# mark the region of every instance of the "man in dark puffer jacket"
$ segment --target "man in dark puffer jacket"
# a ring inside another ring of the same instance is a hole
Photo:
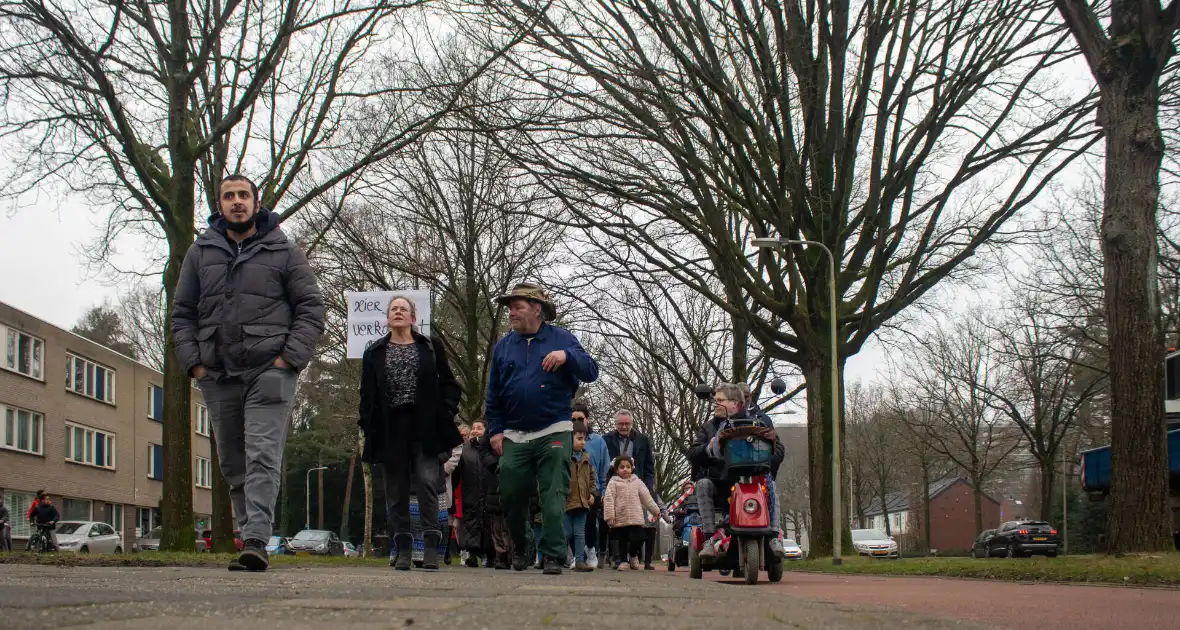
[[[279,216],[259,206],[257,185],[245,177],[234,174],[221,181],[218,201],[219,213],[210,217],[209,227],[190,248],[184,260],[176,292],[172,328],[178,358],[185,373],[198,380],[212,421],[221,467],[228,486],[244,544],[240,558],[229,569],[265,570],[269,565],[265,545],[272,534],[273,513],[280,482],[280,465],[285,445],[288,414],[294,396],[297,374],[311,359],[314,345],[324,329],[324,305],[313,273],[304,253],[279,229]]]

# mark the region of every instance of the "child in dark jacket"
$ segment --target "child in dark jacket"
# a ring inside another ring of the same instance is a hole
[[[586,521],[591,509],[595,506],[598,493],[596,472],[592,463],[590,455],[585,449],[587,431],[584,423],[575,421],[573,431],[573,451],[571,459],[571,472],[569,493],[567,498],[564,527],[567,539],[572,548],[575,560],[574,572],[589,572],[593,570],[586,562]]]
[[[481,462],[487,474],[484,478],[484,511],[486,522],[485,526],[489,528],[495,554],[494,564],[495,570],[508,570],[514,550],[505,515],[500,502],[499,466],[500,456],[491,448],[489,437],[485,436],[478,441],[478,450]]]

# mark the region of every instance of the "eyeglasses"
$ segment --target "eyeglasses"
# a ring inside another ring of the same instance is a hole
[[[718,404],[720,404],[733,401],[732,399],[724,398],[716,398],[715,401]]]

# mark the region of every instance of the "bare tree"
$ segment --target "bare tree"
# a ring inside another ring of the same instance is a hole
[[[1180,1],[1170,0],[1165,8],[1159,0],[1114,0],[1106,4],[1081,0],[1054,0],[1091,70],[1101,95],[1098,116],[1105,141],[1105,187],[1102,234],[1106,328],[1110,339],[1112,448],[1108,549],[1111,553],[1172,549],[1168,503],[1167,449],[1163,410],[1163,347],[1159,316],[1158,281],[1157,211],[1160,200],[1160,174],[1165,146],[1160,121],[1161,81],[1176,53],[1175,37],[1180,27]]]
[[[856,468],[855,477],[867,492],[868,496],[877,501],[884,517],[886,534],[892,535],[889,517],[891,496],[900,490],[903,470],[902,437],[898,415],[887,399],[887,392],[880,386],[857,383],[848,388],[848,408],[847,413],[849,450],[848,459]],[[862,507],[859,518],[866,517]]]
[[[347,183],[371,165],[399,151],[432,126],[454,103],[466,82],[406,90],[402,85],[388,43],[398,19],[418,3],[339,3],[304,0],[228,2],[176,0],[85,2],[9,2],[0,7],[0,84],[5,98],[0,133],[17,147],[3,189],[9,199],[35,188],[58,184],[109,211],[106,245],[123,232],[152,236],[163,245],[163,286],[166,298],[164,362],[165,416],[164,449],[171,453],[190,453],[189,378],[177,363],[171,336],[171,301],[183,258],[194,239],[198,184],[210,201],[227,169],[244,170],[264,163],[262,204],[271,208],[287,199],[286,218],[322,194]],[[178,550],[192,547],[191,457],[169,457],[165,459],[161,548]],[[347,120],[367,120],[364,133],[354,133]],[[384,63],[392,72],[374,71]]]
[[[1040,481],[1039,492],[1040,519],[1050,519],[1052,494],[1060,453],[1067,438],[1074,430],[1084,407],[1098,395],[1105,382],[1105,374],[1083,367],[1081,357],[1085,350],[1072,336],[1062,333],[1057,321],[1046,308],[1044,298],[1037,293],[1025,293],[1014,296],[1016,302],[1004,322],[998,324],[990,337],[998,360],[1001,375],[994,384],[980,381],[979,386],[989,396],[991,405],[1019,429],[1038,468]]]
[[[913,429],[914,435],[925,442],[929,448],[947,459],[963,472],[973,487],[976,534],[983,530],[982,497],[986,485],[1000,470],[1020,444],[1016,430],[1004,422],[1005,418],[997,412],[994,392],[998,390],[1002,372],[990,330],[977,315],[961,320],[949,327],[938,327],[911,352],[900,371],[912,382],[912,387],[897,398],[898,410]]]
[[[636,274],[664,274],[701,293],[735,317],[770,356],[799,366],[807,382],[815,552],[830,550],[832,410],[830,369],[858,351],[873,333],[942,282],[976,272],[989,242],[1007,242],[1004,224],[1042,190],[1048,180],[1096,139],[1085,123],[1093,102],[1053,93],[1054,73],[1072,54],[1049,0],[1006,0],[985,3],[927,0],[859,4],[848,1],[784,3],[750,0],[716,5],[699,0],[574,2],[567,0],[481,0],[484,22],[515,33],[526,20],[537,24],[511,59],[510,71],[535,86],[519,100],[552,99],[553,106],[523,121],[511,107],[485,123],[509,152],[566,201],[576,226],[600,231],[616,261]],[[836,254],[839,308],[838,357],[830,354],[827,260],[817,246],[755,255],[748,246],[750,237],[777,236],[821,242]]]

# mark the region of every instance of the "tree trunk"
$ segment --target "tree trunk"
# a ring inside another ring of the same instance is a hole
[[[187,196],[188,220],[187,237],[170,238],[169,258],[165,266],[164,285],[167,302],[165,330],[164,367],[164,421],[162,425],[163,473],[163,489],[161,501],[161,550],[192,552],[195,546],[191,433],[191,382],[175,353],[175,343],[171,331],[174,295],[184,257],[193,239],[192,217],[193,209],[192,173],[190,164]],[[185,197],[184,193],[178,193],[175,197]]]
[[[1052,495],[1055,479],[1055,472],[1052,457],[1047,461],[1042,461],[1038,462],[1040,467],[1039,492],[1039,499],[1041,504],[1038,512],[1040,520],[1050,523],[1053,517],[1052,502]]]
[[[973,482],[973,495],[975,526],[975,535],[977,536],[983,531],[982,508],[982,491],[978,482],[978,480]]]
[[[280,502],[281,510],[279,520],[280,526],[279,535],[284,536],[288,535],[291,530],[290,525],[289,504],[290,492],[288,474],[288,459],[285,452],[281,464],[280,497]]]
[[[833,384],[829,365],[826,361],[814,359],[804,362],[802,369],[806,384],[808,416],[808,460],[811,515],[810,544],[810,553],[813,557],[827,555],[833,552],[832,528],[833,493],[832,488],[832,425],[833,411],[831,401],[832,387],[838,388],[840,400],[843,400],[843,366],[841,362],[837,376],[838,382]],[[851,536],[847,518],[842,518],[842,549],[851,550]],[[843,451],[844,420],[842,416],[839,420],[841,439],[841,451]]]
[[[339,536],[343,539],[347,540],[349,529],[349,512],[355,467],[356,459],[356,454],[349,457],[346,482],[343,501],[342,516]]]
[[[364,532],[364,538],[363,543],[366,556],[374,556],[372,545],[372,515],[373,511],[372,472],[370,464],[362,462],[362,470],[364,493],[364,499],[365,509],[363,522]],[[365,441],[363,433],[360,433],[358,441],[358,452],[363,454]]]
[[[930,480],[930,476],[929,463],[924,461],[921,466],[922,486],[920,497],[922,502],[923,510],[923,523],[922,523],[925,547],[927,552],[932,548],[931,527]]]
[[[1105,301],[1110,353],[1111,415],[1111,499],[1108,528],[1108,552],[1165,551],[1173,547],[1169,526],[1166,431],[1163,416],[1163,350],[1158,299],[1157,211],[1163,144],[1158,117],[1158,86],[1140,84],[1138,72],[1128,72],[1103,88],[1100,109],[1106,137],[1105,195],[1101,237],[1104,260]]]
[[[212,512],[212,518],[211,529],[213,533],[211,541],[211,551],[218,553],[233,553],[236,549],[234,538],[235,521],[229,494],[229,488],[219,466],[219,458],[215,439],[210,439],[210,453],[212,480],[211,488]]]
[[[317,528],[323,531],[324,527],[324,470],[322,469],[317,471],[317,507],[318,517]],[[317,462],[317,466],[323,467],[322,460]]]
[[[748,375],[749,337],[749,328],[747,323],[741,316],[733,315],[731,318],[733,333],[732,364],[732,382],[737,383],[746,382]]]

